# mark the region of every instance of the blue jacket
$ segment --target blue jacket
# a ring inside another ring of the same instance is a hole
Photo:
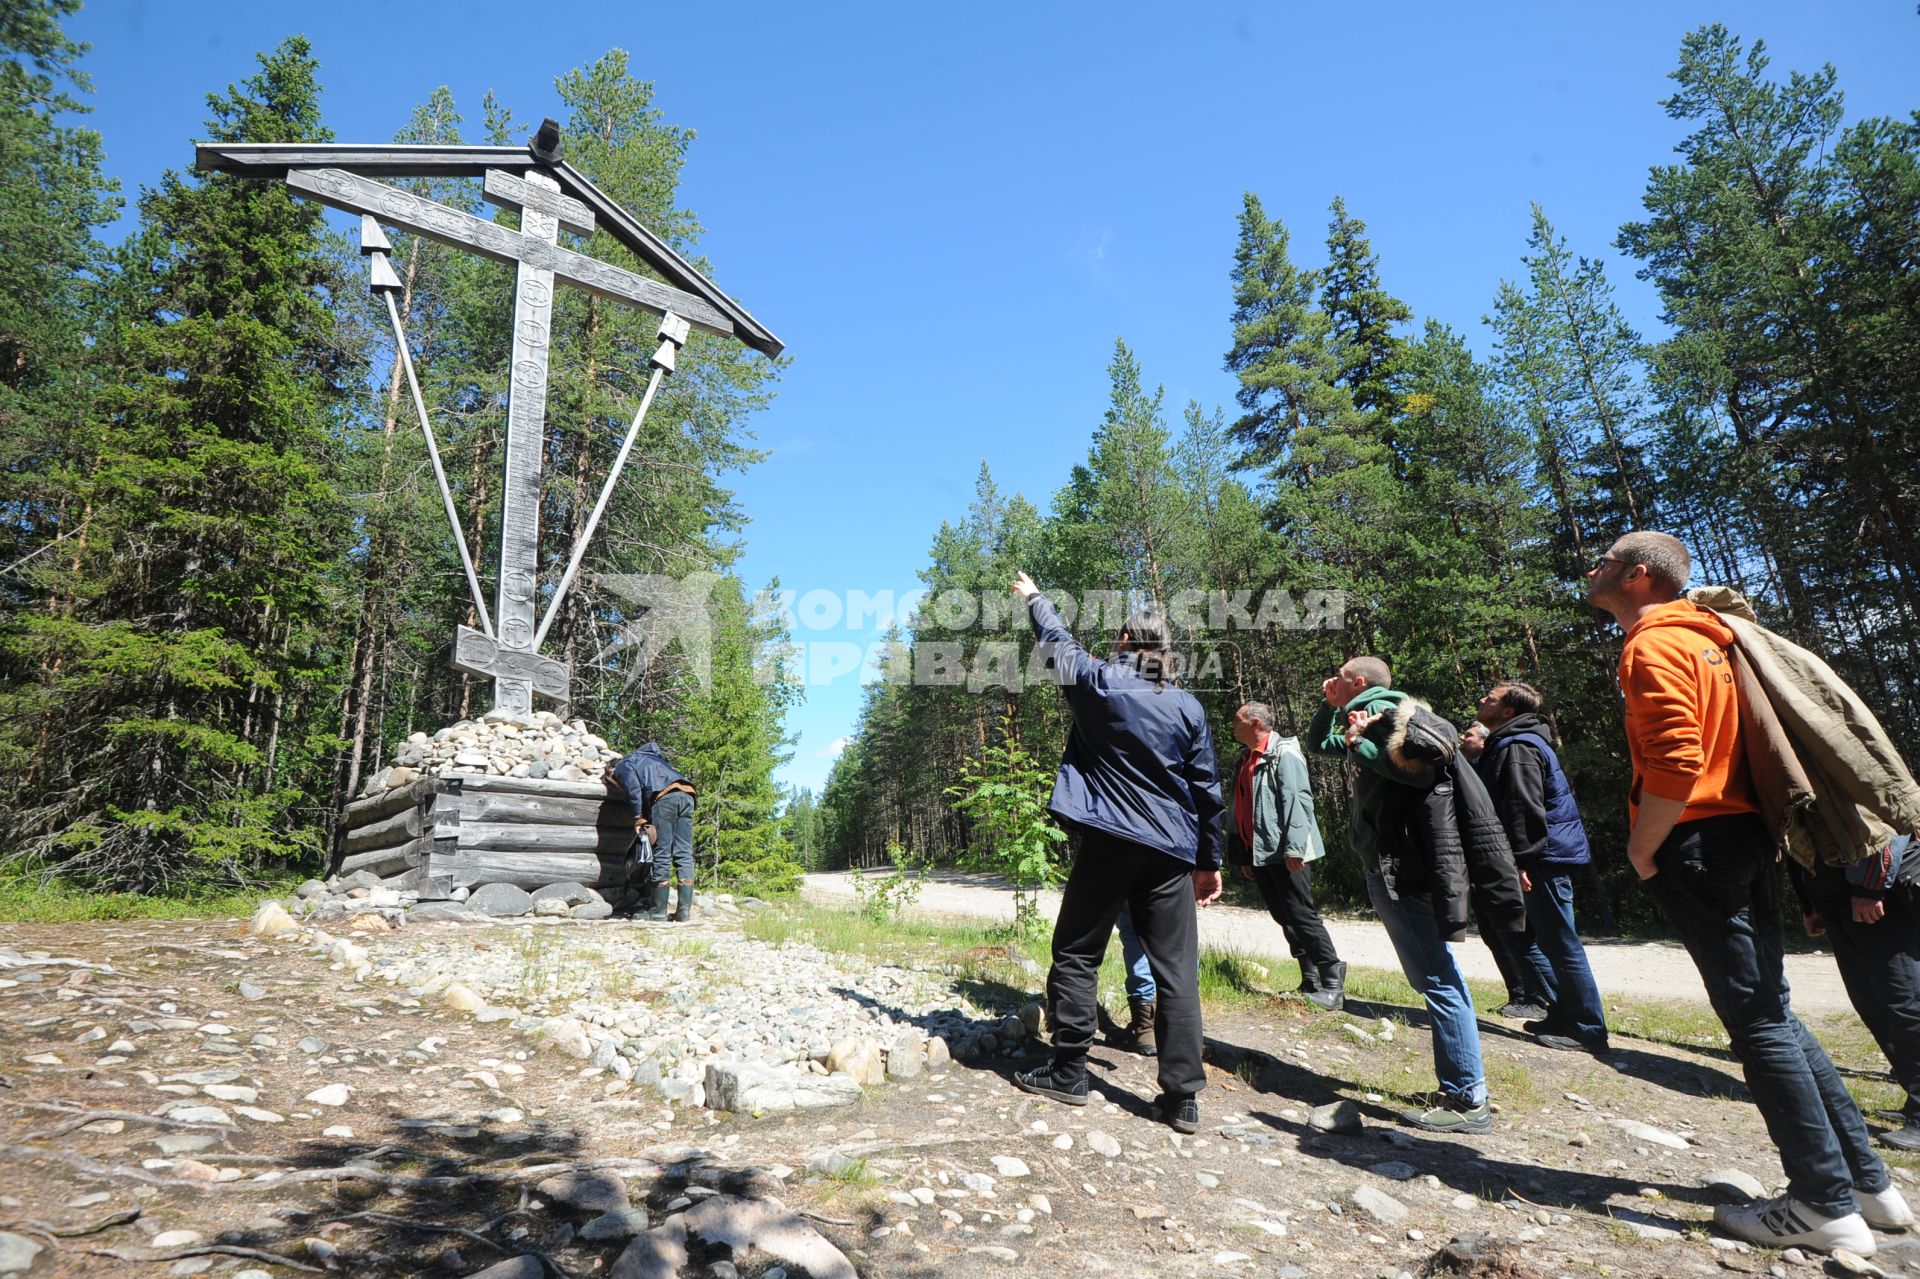
[[[686,778],[665,760],[657,744],[649,742],[625,756],[613,766],[613,776],[625,790],[634,814],[650,820],[652,804],[661,791],[674,782],[687,782]]]
[[[1202,708],[1191,693],[1144,677],[1125,659],[1103,661],[1093,658],[1075,640],[1045,596],[1035,595],[1029,605],[1030,620],[1041,645],[1035,656],[1045,660],[1071,711],[1072,727],[1048,809],[1062,824],[1098,830],[1167,854],[1206,870],[1220,867],[1222,811],[1213,744]]]
[[[1549,740],[1550,730],[1538,715],[1521,713],[1492,732],[1475,767],[1493,798],[1513,848],[1516,865],[1529,869],[1537,865],[1578,866],[1591,861],[1588,842],[1573,794]]]

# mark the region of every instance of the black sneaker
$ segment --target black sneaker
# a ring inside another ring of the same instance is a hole
[[[1527,1020],[1522,1023],[1523,1032],[1531,1035],[1548,1034],[1558,1034],[1562,1033],[1561,1029],[1550,1015],[1543,1018]]]
[[[1497,1016],[1518,1020],[1544,1020],[1550,1016],[1550,1009],[1542,1004],[1526,1002],[1514,999],[1495,1010]]]
[[[1908,1123],[1901,1127],[1878,1134],[1878,1141],[1884,1146],[1908,1152],[1920,1152],[1920,1124]]]
[[[1585,1052],[1598,1056],[1604,1055],[1610,1050],[1607,1040],[1590,1040],[1575,1036],[1552,1033],[1536,1033],[1535,1038],[1536,1042],[1543,1046],[1560,1051]]]
[[[1178,1132],[1188,1134],[1196,1133],[1200,1124],[1196,1098],[1191,1095],[1176,1097],[1163,1093],[1156,1101],[1157,1117]]]
[[[1069,1065],[1055,1062],[1031,1071],[1014,1072],[1013,1080],[1016,1087],[1026,1092],[1046,1097],[1072,1106],[1086,1106],[1088,1099],[1089,1083],[1084,1063]]]

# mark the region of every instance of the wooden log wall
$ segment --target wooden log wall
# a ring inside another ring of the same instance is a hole
[[[634,839],[633,815],[624,795],[598,782],[573,782],[455,774],[423,779],[353,803],[346,809],[339,874],[365,870],[429,899],[443,897],[456,888],[501,881],[530,889],[552,883],[577,882],[596,887],[616,887],[625,883]]]

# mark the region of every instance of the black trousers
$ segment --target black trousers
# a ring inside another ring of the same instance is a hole
[[[1048,980],[1048,1003],[1056,1060],[1083,1059],[1096,1035],[1097,973],[1123,902],[1129,906],[1158,988],[1155,1033],[1159,1082],[1163,1094],[1184,1098],[1204,1089],[1201,1014],[1197,984],[1197,918],[1190,863],[1099,831],[1084,831],[1075,863],[1066,883],[1052,941],[1052,966]]]
[[[1293,956],[1300,964],[1306,976],[1340,962],[1333,941],[1321,918],[1311,892],[1309,864],[1294,872],[1289,872],[1284,861],[1276,859],[1263,866],[1250,867],[1252,878],[1271,916],[1280,926]]]
[[[1822,912],[1839,970],[1851,1002],[1890,1063],[1894,1077],[1908,1094],[1903,1114],[1907,1124],[1920,1124],[1920,899],[1920,889],[1898,885],[1885,895],[1885,916],[1873,925],[1853,921],[1850,902],[1822,903]]]

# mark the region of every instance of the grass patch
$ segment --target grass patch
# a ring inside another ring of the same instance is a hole
[[[95,892],[56,882],[44,883],[37,878],[0,877],[0,921],[42,923],[191,918],[243,918],[251,915],[264,897],[287,894],[297,880],[271,883],[252,889],[168,896]]]
[[[1659,1002],[1606,998],[1608,1026],[1613,1033],[1689,1049],[1725,1050],[1729,1043],[1724,1027],[1708,1005],[1681,1001]]]

